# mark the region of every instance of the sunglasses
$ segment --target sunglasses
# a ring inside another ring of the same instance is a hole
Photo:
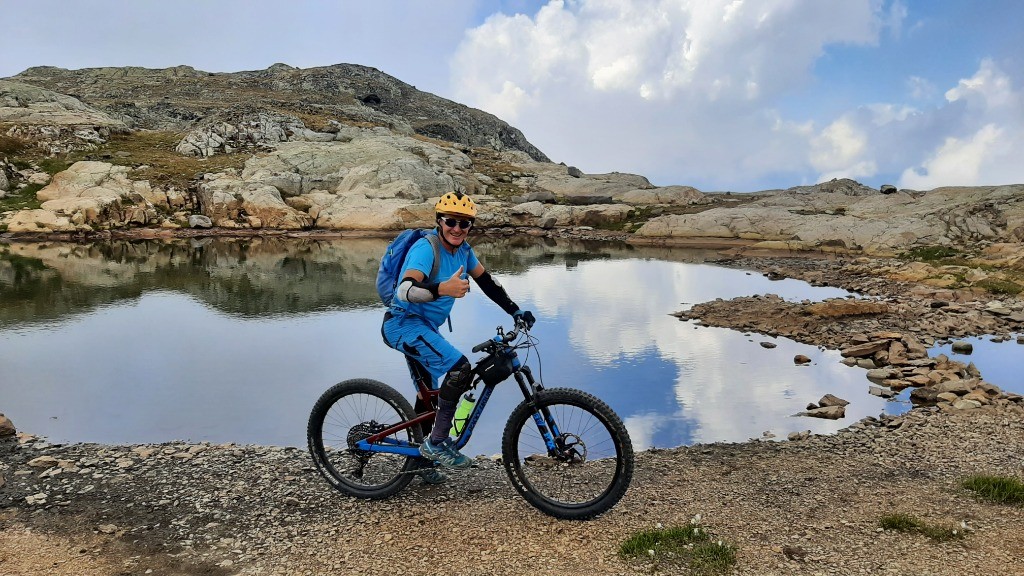
[[[458,220],[454,218],[440,218],[446,226],[450,228],[455,228],[457,224],[458,228],[465,230],[469,228],[473,225],[473,220]]]

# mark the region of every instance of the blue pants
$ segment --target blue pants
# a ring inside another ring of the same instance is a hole
[[[421,317],[410,314],[402,316],[401,313],[393,316],[389,313],[385,317],[382,327],[382,335],[385,343],[419,362],[431,375],[433,389],[437,389],[441,378],[463,357],[462,353],[440,335],[436,327],[432,326]]]

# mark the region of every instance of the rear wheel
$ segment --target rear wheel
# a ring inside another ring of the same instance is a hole
[[[633,451],[628,432],[621,420],[607,404],[590,394],[574,389],[548,389],[535,395],[532,404],[525,400],[512,412],[504,432],[502,450],[504,467],[515,489],[532,505],[549,515],[564,519],[590,519],[612,508],[627,491],[633,474]],[[552,419],[545,423],[545,431],[553,423],[557,428],[557,434],[552,434],[555,448],[550,450],[535,421],[535,414],[544,418],[545,411]]]
[[[415,458],[394,454],[360,450],[355,443],[414,416],[413,409],[404,397],[388,385],[370,379],[355,379],[338,383],[322,394],[312,409],[307,426],[307,438],[310,454],[318,470],[330,484],[343,493],[361,498],[378,499],[393,495],[409,484],[416,466]],[[385,438],[390,441],[419,442],[423,439],[418,426],[413,426]]]

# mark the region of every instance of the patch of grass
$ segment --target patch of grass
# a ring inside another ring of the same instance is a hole
[[[1024,505],[1024,483],[1015,478],[989,475],[974,475],[962,480],[962,487],[973,492],[981,498],[1003,504]]]
[[[991,294],[1002,295],[1016,295],[1021,293],[1024,289],[1021,285],[1011,281],[989,278],[978,281],[975,285],[984,289]]]
[[[0,156],[12,156],[20,153],[29,147],[29,142],[21,138],[0,134]]]
[[[168,131],[152,131],[140,130],[132,133],[112,134],[107,142],[93,150],[72,152],[54,157],[47,156],[36,148],[25,148],[18,156],[9,158],[18,169],[27,169],[33,164],[51,175],[66,169],[75,162],[85,160],[95,160],[129,167],[146,166],[130,174],[133,180],[149,180],[153,185],[174,186],[184,191],[197,173],[218,172],[230,168],[241,168],[250,155],[249,151],[229,154],[219,154],[209,158],[201,158],[181,155],[174,150],[184,134]]]
[[[727,572],[736,562],[737,547],[720,541],[697,544],[693,547],[690,568],[692,573],[703,575],[722,574]]]
[[[139,131],[134,133],[112,135],[109,141],[97,151],[90,154],[112,164],[130,166],[143,165],[147,167],[132,174],[132,179],[146,179],[155,185],[174,186],[180,189],[185,189],[197,173],[217,172],[230,168],[241,168],[246,160],[252,155],[248,152],[219,154],[209,158],[201,158],[181,155],[174,150],[182,137],[181,133],[160,131]]]
[[[620,545],[620,556],[634,556],[648,553],[648,551],[659,547],[668,548],[676,548],[697,542],[703,542],[710,539],[710,534],[700,526],[691,524],[686,526],[643,531],[633,535]]]
[[[40,207],[41,203],[36,196],[37,192],[45,186],[41,184],[30,184],[20,190],[8,193],[4,198],[0,198],[0,212],[22,210],[35,209]]]
[[[959,252],[955,249],[943,246],[929,246],[925,247],[916,247],[900,255],[902,259],[930,262],[951,258],[958,256]]]
[[[658,563],[679,567],[687,567],[692,574],[709,575],[726,573],[736,562],[736,546],[713,539],[712,534],[699,524],[692,523],[681,527],[661,528],[639,532],[623,541],[619,548],[619,557],[638,559],[647,558]]]
[[[74,162],[67,159],[68,158],[47,157],[39,160],[38,163],[39,168],[52,176],[67,169]]]
[[[883,516],[878,524],[884,529],[907,533],[919,533],[935,541],[946,541],[965,538],[965,533],[962,529],[940,526],[935,526],[927,524],[913,516],[901,513],[894,513]]]
[[[901,513],[894,513],[882,517],[880,521],[880,526],[886,530],[893,530],[903,532],[909,532],[914,531],[920,528],[922,524],[919,520],[909,515]]]

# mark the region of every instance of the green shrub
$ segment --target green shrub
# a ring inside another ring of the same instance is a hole
[[[737,547],[720,541],[706,542],[694,545],[689,565],[692,573],[703,575],[721,574],[727,572],[736,562]]]

